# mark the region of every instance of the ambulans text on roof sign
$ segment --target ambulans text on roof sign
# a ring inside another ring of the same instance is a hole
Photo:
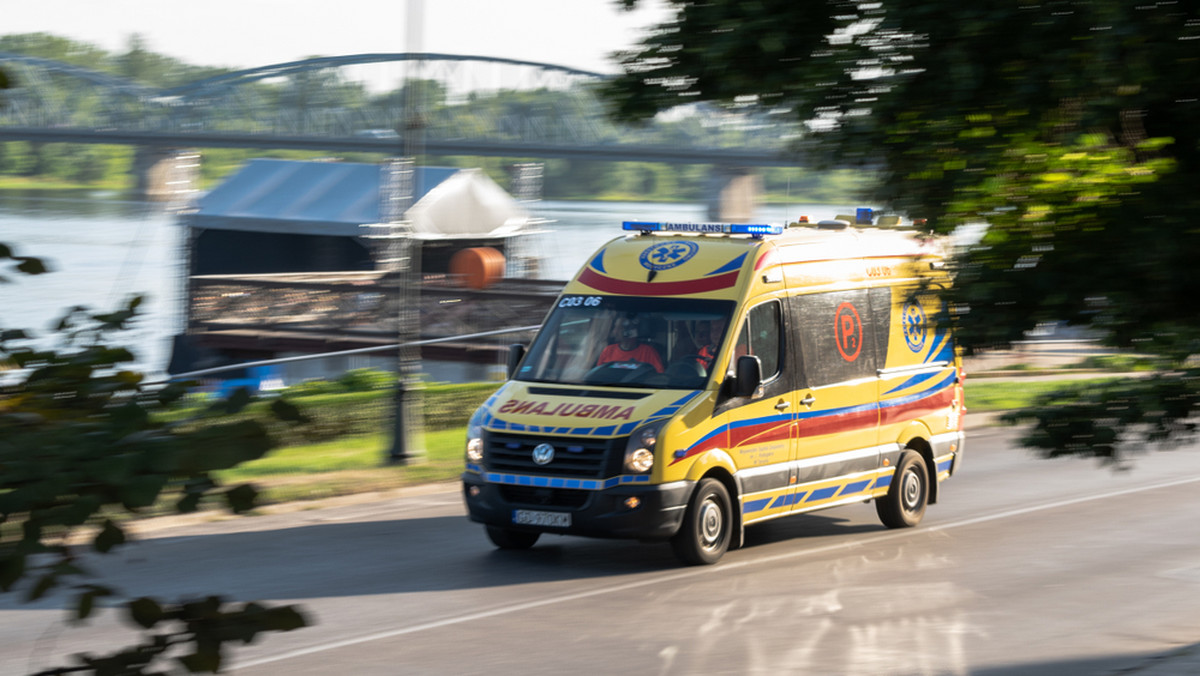
[[[784,230],[783,225],[751,224],[710,223],[682,223],[625,221],[622,228],[627,231],[652,232],[676,232],[710,234],[746,234],[759,236],[764,235],[780,235]]]

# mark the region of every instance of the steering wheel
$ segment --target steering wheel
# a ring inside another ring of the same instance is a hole
[[[705,366],[704,362],[712,363],[713,359],[706,359],[697,353],[691,353],[672,360],[668,366],[667,370],[679,369],[693,365],[697,368],[696,375],[703,376],[707,375],[709,368]]]
[[[650,372],[655,372],[654,366],[645,362],[627,361],[625,362],[608,362],[596,366],[585,373],[583,380],[588,383],[597,384],[626,383],[638,381]]]

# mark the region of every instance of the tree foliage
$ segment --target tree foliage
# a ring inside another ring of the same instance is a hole
[[[206,496],[217,495],[236,513],[252,509],[257,492],[250,484],[223,489],[212,479],[212,473],[261,456],[273,446],[261,422],[247,419],[188,428],[185,421],[163,422],[161,414],[184,394],[184,384],[148,387],[142,374],[123,367],[134,359],[129,349],[111,344],[111,337],[135,319],[141,298],[133,298],[116,312],[94,313],[80,307],[70,309],[56,327],[58,344],[51,346],[26,331],[0,327],[0,512],[0,592],[20,594],[25,601],[37,600],[62,587],[74,593],[73,619],[80,622],[92,617],[99,599],[120,599],[119,591],[96,582],[86,569],[85,548],[103,555],[130,542],[122,520],[170,499],[179,512],[194,511]],[[124,603],[126,616],[146,630],[140,643],[105,656],[77,655],[78,664],[42,673],[159,674],[157,663],[166,658],[175,659],[191,672],[219,670],[226,643],[250,641],[262,632],[291,630],[306,625],[303,615],[292,605],[270,608],[256,603],[230,604],[217,597],[166,602],[144,597]],[[40,274],[48,270],[39,259],[19,255],[0,243],[0,264],[6,273]],[[218,416],[238,410],[250,400],[243,389],[229,400],[220,402],[199,415]],[[277,402],[276,413],[297,420],[302,415],[285,402]]]
[[[45,33],[26,33],[0,36],[0,52],[8,52],[66,63],[90,69],[122,76],[144,84],[160,87],[169,87],[230,71],[224,68],[191,65],[165,55],[153,52],[143,37],[136,34],[130,36],[124,52],[114,54],[94,45]]]
[[[1114,438],[1134,430],[1156,437],[1162,429],[1178,431],[1197,400],[1194,374],[1186,358],[1200,346],[1200,322],[1191,304],[1200,296],[1200,278],[1192,271],[1200,243],[1200,191],[1200,96],[1195,75],[1200,62],[1200,8],[1196,3],[1053,0],[885,0],[881,2],[818,0],[671,0],[676,17],[645,36],[638,49],[619,56],[624,72],[606,90],[618,117],[644,118],[683,102],[710,101],[729,106],[766,106],[801,119],[809,131],[796,148],[818,164],[876,169],[881,178],[871,199],[910,216],[928,218],[933,229],[944,234],[973,221],[989,223],[984,240],[960,257],[954,301],[961,312],[960,340],[969,351],[1006,346],[1041,321],[1064,321],[1098,329],[1108,342],[1161,356],[1165,370],[1149,390],[1166,387],[1179,405],[1168,406],[1140,383],[1123,394],[1110,391],[1074,413],[1104,417]],[[1069,444],[1051,431],[1064,425],[1065,408],[1034,412],[1041,431],[1031,442],[1052,452],[1109,453],[1105,444]],[[1115,413],[1123,406],[1135,406],[1137,415]]]

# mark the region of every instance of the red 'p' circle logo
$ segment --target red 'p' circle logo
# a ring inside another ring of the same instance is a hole
[[[861,353],[863,333],[861,319],[854,305],[848,301],[840,304],[837,309],[834,322],[835,342],[839,352],[844,359],[849,362],[855,361]]]

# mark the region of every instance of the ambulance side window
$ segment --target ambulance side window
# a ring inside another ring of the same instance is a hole
[[[773,378],[779,373],[781,361],[781,309],[778,301],[770,301],[751,308],[739,334],[732,358],[733,363],[742,355],[753,355],[759,357],[762,368],[762,377],[764,382]]]
[[[816,387],[863,378],[876,376],[877,350],[876,332],[877,314],[873,312],[867,289],[812,294],[791,298],[792,309],[795,313],[793,325],[800,343],[808,387]]]

